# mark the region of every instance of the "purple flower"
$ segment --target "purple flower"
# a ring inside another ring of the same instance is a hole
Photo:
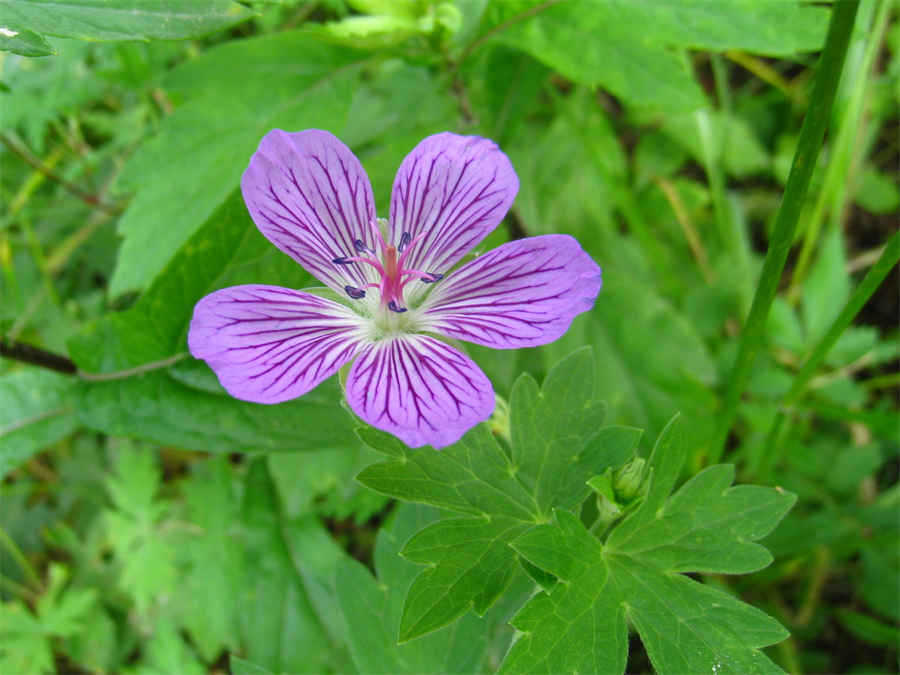
[[[447,446],[493,413],[495,398],[490,381],[470,358],[435,335],[502,349],[541,345],[561,337],[576,315],[591,308],[601,285],[601,270],[570,235],[545,235],[509,242],[456,268],[457,264],[500,223],[518,193],[518,179],[508,159],[490,139],[444,133],[425,138],[403,161],[393,184],[389,220],[377,219],[369,180],[356,156],[332,134],[317,129],[291,133],[275,129],[264,136],[241,181],[242,193],[255,224],[270,241],[330,288],[308,292],[263,285],[234,286],[214,292],[197,302],[188,337],[191,354],[207,362],[231,396],[260,403],[277,403],[301,396],[353,360],[346,381],[346,400],[357,415],[371,425],[394,434],[410,446]]]

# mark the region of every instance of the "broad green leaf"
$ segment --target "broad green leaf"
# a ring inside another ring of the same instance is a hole
[[[9,21],[40,33],[92,41],[103,40],[181,39],[203,35],[229,26],[249,18],[254,13],[233,0],[0,0],[0,24]]]
[[[554,522],[533,527],[511,542],[511,546],[531,563],[565,582],[535,596],[511,621],[522,633],[503,663],[501,672],[624,672],[627,658],[627,622],[636,628],[657,672],[759,673],[780,671],[759,649],[783,640],[788,633],[774,620],[723,591],[694,581],[680,572],[746,573],[762,568],[772,560],[770,554],[755,542],[771,531],[795,501],[794,496],[779,490],[748,486],[731,487],[733,467],[719,465],[701,472],[670,497],[687,452],[677,418],[665,428],[650,458],[650,487],[641,507],[612,531],[605,543],[593,536],[579,519],[568,511],[556,510]]]
[[[397,645],[397,639],[406,589],[419,572],[420,567],[404,560],[398,555],[408,535],[440,517],[436,510],[418,505],[403,505],[390,524],[379,532],[374,555],[377,579],[359,562],[346,558],[335,569],[337,595],[349,630],[347,634],[354,663],[359,671],[365,673],[460,673],[483,672],[490,634],[496,630],[500,618],[495,611],[482,619],[470,614],[451,626],[447,626],[421,639]]]
[[[376,154],[381,148],[375,142],[389,129],[401,127],[404,135],[418,129],[437,131],[448,127],[448,96],[440,91],[425,71],[396,65],[361,74],[372,58],[371,54],[319,41],[309,32],[291,31],[223,44],[173,70],[164,82],[169,96],[180,105],[164,121],[157,136],[142,146],[125,169],[118,188],[136,193],[118,226],[124,240],[111,283],[111,294],[147,287],[178,249],[238,186],[240,178],[261,138],[274,127],[294,131],[310,128],[328,129],[352,147],[368,144]],[[387,191],[402,154],[391,162],[389,178],[380,189]],[[423,133],[404,149],[408,152]]]
[[[0,50],[7,51],[21,55],[31,57],[49,56],[56,52],[42,35],[8,22],[0,14]]]
[[[647,36],[647,24],[637,36],[616,20],[617,3],[593,3],[569,2],[551,5],[533,16],[512,24],[496,34],[495,41],[523,50],[574,81],[593,87],[602,86],[613,94],[638,105],[678,110],[689,110],[704,106],[705,97],[683,61],[664,44]],[[531,2],[494,3],[490,10],[502,14],[493,21],[500,24],[519,14],[527,14]],[[617,25],[617,30],[609,30],[610,25]]]
[[[366,443],[392,457],[388,461],[366,468],[357,479],[371,489],[405,500],[426,503],[460,513],[466,517],[441,520],[421,530],[406,543],[401,555],[413,561],[429,565],[414,581],[408,593],[400,625],[399,640],[406,641],[440,628],[471,609],[482,615],[506,588],[517,565],[508,543],[531,526],[550,520],[553,508],[570,508],[589,491],[584,482],[592,476],[622,465],[631,458],[641,433],[635,429],[601,426],[604,408],[593,400],[593,367],[588,349],[574,353],[551,370],[540,390],[529,375],[522,376],[514,387],[512,402],[512,448],[509,454],[490,434],[485,424],[477,426],[454,445],[439,452],[410,450],[388,435],[367,428],[359,433]]]
[[[166,80],[169,96],[182,103],[164,122],[157,137],[144,144],[125,170],[119,187],[137,191],[118,226],[124,240],[111,282],[111,294],[147,286],[188,238],[239,185],[240,177],[262,136],[274,127],[295,130],[311,127],[327,128],[341,135],[353,103],[359,67],[366,57],[348,48],[327,45],[297,31],[226,43],[175,69]]]
[[[758,3],[751,0],[737,0],[674,2],[667,0],[608,0],[600,3],[568,2],[563,3],[513,2],[496,3],[490,8],[488,25],[497,28],[492,39],[526,51],[575,81],[592,86],[601,86],[625,100],[639,105],[668,110],[691,110],[704,105],[705,96],[675,48],[720,50],[737,49],[772,55],[786,55],[819,49],[824,38],[828,11],[799,2]]]
[[[201,389],[191,386],[191,378],[180,375],[188,362],[180,362],[171,376],[166,368],[113,380],[83,383],[77,389],[77,414],[83,425],[112,434],[130,436],[181,447],[218,452],[265,450],[282,451],[356,446],[346,412],[339,405],[340,393],[336,383],[329,380],[298,400],[270,406],[239,401],[224,394],[205,364],[193,364],[191,374],[202,373],[211,384]],[[105,317],[89,325],[69,342],[70,352],[81,369],[89,373],[119,371],[187,354],[186,335],[195,302],[206,294],[226,286],[252,282],[301,287],[310,283],[308,273],[264,239],[250,220],[237,189],[192,239],[184,246],[163,274],[130,310]]]
[[[36,453],[77,429],[78,423],[73,413],[71,394],[77,383],[74,377],[28,368],[0,376],[0,479]]]
[[[243,555],[244,582],[241,586],[239,601],[239,629],[248,660],[274,672],[315,673],[327,670],[331,648],[324,627],[317,616],[299,574],[292,561],[284,536],[284,523],[276,491],[264,459],[257,459],[250,465],[245,481],[242,510],[243,524],[240,545]]]

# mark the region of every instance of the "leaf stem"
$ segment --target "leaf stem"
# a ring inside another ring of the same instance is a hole
[[[542,3],[511,17],[507,20],[493,27],[471,43],[463,50],[457,63],[461,63],[472,53],[496,34],[519,22],[532,17],[561,2],[563,0],[547,0]]]
[[[123,379],[170,366],[187,357],[187,353],[179,353],[166,358],[149,362],[130,368],[117,371],[98,373],[90,373],[78,369],[74,361],[63,355],[24,343],[11,340],[7,338],[0,338],[0,357],[16,360],[77,377],[82,380],[90,382],[99,382]]]
[[[88,204],[113,214],[118,214],[122,212],[122,206],[105,203],[96,195],[84,190],[63,178],[57,174],[37,157],[14,135],[9,132],[0,132],[0,141],[12,152],[18,156],[33,168],[51,180],[57,183],[72,194]]]
[[[797,261],[792,272],[792,283],[787,296],[794,302],[798,299],[802,282],[806,276],[825,216],[830,207],[833,216],[839,217],[844,210],[849,196],[848,183],[852,185],[853,181],[847,181],[847,175],[857,168],[861,155],[865,153],[865,143],[861,141],[866,109],[866,96],[871,90],[869,75],[881,46],[886,28],[890,4],[884,2],[870,33],[866,26],[860,27],[861,39],[868,41],[861,63],[854,69],[848,70],[848,76],[856,76],[852,92],[845,106],[832,148],[819,195],[802,231],[804,237]]]
[[[65,356],[24,343],[9,339],[5,337],[0,337],[0,357],[27,363],[65,374],[74,375],[77,371],[77,366],[72,360]]]
[[[820,60],[809,108],[803,123],[798,144],[780,208],[778,212],[758,285],[748,317],[743,329],[737,355],[727,382],[722,411],[709,453],[708,464],[717,464],[722,457],[730,431],[736,416],[738,403],[745,388],[762,341],[768,314],[776,294],[788,254],[790,250],[817,156],[820,151],[842,69],[859,2],[858,0],[847,0],[834,4],[824,48]]]
[[[33,585],[34,589],[40,592],[43,588],[41,581],[37,574],[25,556],[16,544],[3,528],[0,528],[0,544],[10,555],[16,562],[29,582]]]

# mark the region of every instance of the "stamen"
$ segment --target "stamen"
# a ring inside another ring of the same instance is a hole
[[[387,247],[380,229],[376,221],[374,219],[369,222],[369,227],[373,234],[373,239],[376,245],[380,244],[381,251],[385,251]]]
[[[407,311],[407,308],[400,308],[397,304],[395,300],[391,300],[386,307],[392,311],[398,313],[402,313]]]
[[[401,255],[398,262],[402,266],[405,260],[411,252],[413,250],[413,246],[424,238],[427,232],[422,232],[406,246],[406,250]],[[401,239],[402,242],[402,236]]]
[[[332,259],[332,263],[336,264],[345,265],[349,265],[356,261],[354,261],[345,256],[335,257],[337,258]]]
[[[419,279],[424,283],[435,283],[443,278],[443,275],[439,273],[433,273],[421,272],[417,270],[404,270],[401,275],[408,278],[403,280],[401,285],[405,287],[407,284],[415,279]]]
[[[411,235],[408,231],[402,233],[400,241],[397,247],[397,250],[402,253],[409,244],[411,240]]]
[[[350,298],[355,299],[360,299],[365,297],[366,293],[363,289],[357,288],[350,285],[347,285],[343,288]]]
[[[362,253],[367,252],[373,255],[376,254],[374,250],[367,247],[361,239],[355,239],[353,243],[354,243],[354,247],[357,253]]]

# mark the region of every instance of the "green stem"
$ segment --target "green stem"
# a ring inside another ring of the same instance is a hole
[[[868,34],[868,42],[861,62],[855,70],[856,82],[842,117],[821,189],[803,232],[803,242],[792,276],[791,296],[795,301],[799,296],[800,286],[806,276],[814,248],[819,240],[819,233],[829,206],[832,214],[840,215],[849,196],[849,191],[846,178],[865,149],[865,143],[858,143],[865,106],[866,94],[870,89],[870,80],[868,76],[881,46],[891,3],[884,2],[874,22],[874,28],[871,32],[860,27],[864,34]]]
[[[17,563],[27,579],[38,591],[42,590],[42,584],[40,579],[30,564],[25,556],[13,540],[9,536],[4,529],[0,528],[0,543]]]
[[[736,416],[738,403],[748,381],[764,332],[769,311],[776,294],[787,256],[790,250],[811,177],[823,140],[858,7],[858,0],[846,0],[834,4],[826,41],[820,60],[809,108],[802,127],[798,144],[780,208],[775,223],[756,293],[742,333],[737,355],[727,383],[722,414],[709,453],[709,464],[715,464],[721,459],[729,433]]]

